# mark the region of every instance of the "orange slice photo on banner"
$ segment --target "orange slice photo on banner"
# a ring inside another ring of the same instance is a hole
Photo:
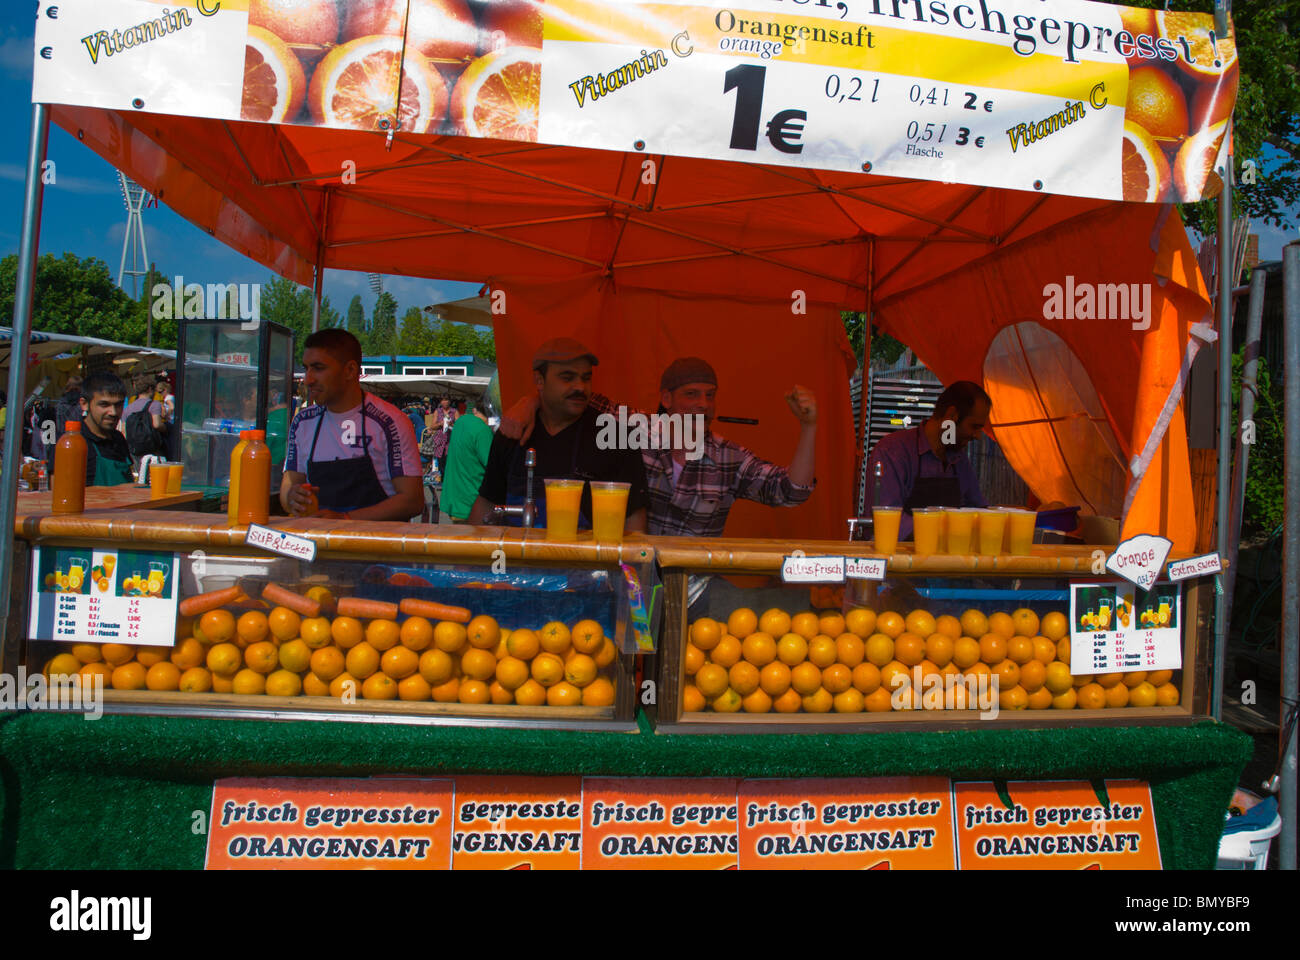
[[[540,94],[541,50],[529,47],[507,47],[474,60],[457,82],[451,98],[451,119],[458,129],[471,136],[510,140],[537,141]]]
[[[1123,200],[1130,202],[1155,202],[1167,199],[1172,185],[1170,167],[1160,147],[1145,129],[1126,120],[1122,143],[1122,172]]]
[[[302,65],[287,44],[276,35],[259,27],[250,24],[246,41],[246,51],[241,119],[277,123],[293,119],[300,111],[306,96],[307,84]]]
[[[1189,200],[1216,196],[1222,188],[1222,179],[1216,171],[1215,166],[1227,129],[1228,121],[1224,120],[1196,133],[1185,140],[1175,157],[1173,169],[1174,187],[1177,199]]]
[[[417,52],[424,57],[444,61],[466,61],[477,52],[478,32],[473,16],[464,0],[354,0],[346,4],[342,35],[344,42],[375,35],[406,37],[408,50]]]
[[[330,44],[337,41],[339,30],[338,10],[334,0],[250,0],[248,11],[250,28],[256,27],[274,34],[284,42],[310,44]]]
[[[1214,26],[1212,18],[1202,13],[1156,11],[1158,36],[1171,40],[1179,50],[1179,56],[1176,62],[1179,68],[1195,79],[1212,82],[1237,64],[1237,50],[1232,35],[1221,37],[1214,33]],[[1180,37],[1186,39],[1194,63],[1189,63],[1183,53]]]
[[[382,131],[381,121],[397,114],[399,130],[410,133],[423,133],[441,123],[447,104],[446,86],[439,72],[420,56],[412,55],[402,56],[401,37],[371,36],[357,39],[333,49],[323,58],[313,74],[307,100],[316,125]],[[400,74],[400,98],[397,92]]]
[[[1158,66],[1143,66],[1131,69],[1125,111],[1125,120],[1142,127],[1157,141],[1178,141],[1188,134],[1188,112],[1186,98],[1176,79]]]
[[[543,5],[541,0],[496,0],[487,5],[481,15],[482,39],[481,44],[483,52],[492,52],[510,46],[541,47],[543,42]]]

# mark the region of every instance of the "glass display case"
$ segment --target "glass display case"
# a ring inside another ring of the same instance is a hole
[[[175,389],[181,419],[176,457],[184,464],[185,484],[223,493],[229,488],[230,456],[242,429],[263,429],[273,456],[272,489],[278,489],[278,476],[285,460],[293,385],[294,339],[289,329],[275,323],[196,319],[180,322],[178,332],[179,367],[183,372]]]

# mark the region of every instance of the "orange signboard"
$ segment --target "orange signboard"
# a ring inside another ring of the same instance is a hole
[[[953,788],[957,825],[959,866],[966,869],[1160,869],[1161,863],[1149,785],[1138,780],[1106,781],[1104,799],[1086,781],[1013,781],[1006,784],[1009,807],[991,782],[955,783]]]
[[[742,781],[739,788],[740,869],[951,869],[955,867],[952,813],[949,780],[937,777],[859,779],[783,779]]]
[[[206,867],[212,869],[448,869],[451,861],[452,780],[384,779],[259,779],[231,778],[214,784]]]
[[[456,778],[454,834],[452,840],[454,869],[579,869],[582,834],[582,780],[578,777],[549,777],[545,778],[472,776]]]
[[[585,779],[583,787],[583,821],[584,841],[582,864],[584,869],[737,869],[738,863],[737,780],[731,779]]]

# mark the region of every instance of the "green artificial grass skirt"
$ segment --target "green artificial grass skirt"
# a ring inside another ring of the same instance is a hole
[[[932,775],[982,780],[1141,779],[1151,784],[1163,865],[1168,869],[1208,869],[1214,866],[1224,812],[1252,749],[1252,739],[1231,727],[1208,720],[1187,726],[1015,730],[993,728],[970,731],[815,735],[654,735],[643,721],[640,733],[601,733],[339,722],[275,722],[106,715],[92,722],[76,714],[13,713],[0,718],[0,868],[93,869],[202,868],[207,837],[192,831],[195,810],[209,814],[213,780],[230,776],[265,777],[493,774],[718,777],[855,777]]]

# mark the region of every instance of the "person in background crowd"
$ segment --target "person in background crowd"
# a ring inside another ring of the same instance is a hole
[[[444,474],[439,504],[439,524],[467,523],[481,484],[492,443],[493,433],[488,424],[488,410],[486,398],[479,396],[470,414],[460,418],[453,428],[447,456],[448,472]]]
[[[131,455],[125,436],[117,429],[123,413],[127,392],[126,384],[112,372],[104,371],[92,374],[83,382],[81,390],[82,433],[87,445],[86,486],[111,486],[133,482]],[[53,449],[49,465],[53,469]]]
[[[411,421],[414,429],[417,443],[420,441],[426,428],[424,417],[424,411],[422,403],[415,399],[404,408],[404,412]]]
[[[438,462],[439,474],[445,478],[446,474],[449,445],[451,432],[458,415],[456,411],[451,405],[450,397],[443,397],[433,414],[434,420],[433,428],[439,432],[433,442],[433,455]]]
[[[119,423],[119,428],[127,440],[134,464],[138,470],[141,457],[148,455],[167,456],[167,427],[164,404],[156,398],[157,382],[152,376],[142,375],[135,379],[134,398],[127,405]]]
[[[41,446],[41,451],[37,459],[46,459],[52,470],[54,444],[64,431],[66,422],[83,420],[82,395],[83,377],[73,374],[65,383],[64,391],[54,403],[44,402],[37,405],[35,416],[33,447]],[[46,424],[49,419],[53,421],[55,442],[45,442],[48,436]]]

